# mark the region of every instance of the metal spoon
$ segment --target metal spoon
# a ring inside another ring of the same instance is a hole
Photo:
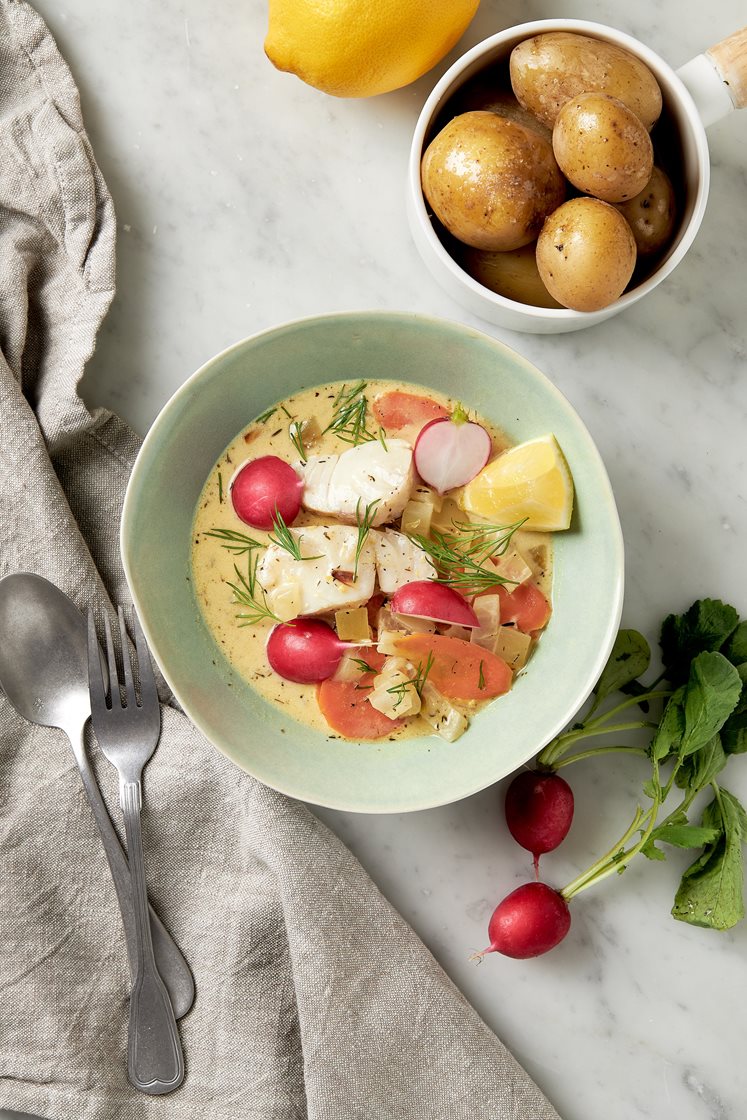
[[[16,711],[31,723],[62,729],[69,738],[110,867],[123,921],[130,969],[133,976],[137,950],[135,916],[129,865],[105,806],[84,748],[83,731],[90,714],[88,675],[87,630],[85,619],[66,595],[47,579],[30,573],[14,573],[0,580],[0,686]],[[151,907],[150,918],[153,947],[158,969],[170,996],[175,1017],[182,1017],[190,1008],[194,998],[194,982],[186,960]]]

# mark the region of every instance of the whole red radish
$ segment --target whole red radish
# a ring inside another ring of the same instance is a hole
[[[334,674],[347,646],[338,637],[335,631],[327,624],[319,620],[302,618],[290,623],[283,623],[275,626],[268,637],[267,648],[268,661],[273,670],[285,679],[298,683],[310,683],[326,680]]]
[[[488,461],[492,450],[492,440],[485,428],[469,420],[466,411],[458,405],[450,418],[438,418],[431,421],[422,428],[415,443],[414,456],[415,467],[423,481],[440,493],[465,485],[481,471]]]
[[[268,455],[250,461],[241,467],[234,477],[230,489],[232,503],[237,516],[244,522],[254,528],[266,530],[272,529],[276,512],[280,513],[286,524],[291,525],[300,512],[303,489],[303,481],[288,463],[276,456]]]
[[[566,836],[571,826],[574,810],[573,792],[567,782],[557,774],[532,771],[523,771],[514,778],[507,789],[505,800],[505,815],[509,830],[516,841],[533,854],[536,869],[540,855],[556,848]]]
[[[404,585],[396,591],[391,601],[391,610],[398,614],[477,629],[480,624],[473,608],[459,592],[443,584],[430,580],[418,580]]]
[[[478,957],[494,951],[518,959],[532,958],[549,951],[562,941],[570,929],[571,919],[568,904],[559,892],[541,882],[531,882],[521,886],[505,897],[496,908],[490,920],[488,929],[490,944]]]

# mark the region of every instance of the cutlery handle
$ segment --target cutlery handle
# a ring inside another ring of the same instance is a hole
[[[119,788],[124,818],[135,909],[137,956],[135,980],[131,994],[128,1042],[128,1074],[130,1082],[141,1091],[153,1095],[165,1094],[177,1089],[184,1079],[184,1065],[181,1045],[172,1005],[155,963],[150,927],[140,824],[141,788],[139,781],[124,781]]]
[[[83,786],[98,828],[113,880],[122,918],[131,972],[134,977],[136,969],[136,932],[134,906],[129,865],[111,821],[97,784],[84,747],[82,729],[68,732],[79,769]],[[190,1008],[194,999],[194,982],[185,958],[156,913],[150,908],[150,920],[153,948],[160,974],[167,987],[176,1017],[180,1019]]]

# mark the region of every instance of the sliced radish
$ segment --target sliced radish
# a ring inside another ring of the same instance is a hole
[[[350,644],[343,643],[332,628],[322,621],[311,619],[299,619],[291,623],[278,624],[272,629],[267,642],[267,655],[271,668],[283,678],[298,683],[309,683],[323,681],[333,676],[344,653]]]
[[[431,421],[422,428],[415,443],[414,458],[416,468],[422,480],[441,494],[458,487],[465,485],[483,469],[489,460],[492,449],[492,440],[486,429],[479,424],[468,420],[466,412],[459,405],[450,418],[438,418]]]
[[[232,504],[237,516],[244,522],[254,528],[266,530],[272,529],[276,512],[280,513],[287,525],[293,524],[300,510],[303,491],[303,481],[288,463],[276,456],[268,455],[249,461],[238,470],[231,483],[230,490]]]
[[[471,605],[459,592],[443,584],[427,580],[410,582],[398,589],[391,600],[391,608],[394,613],[470,628],[480,627],[479,620]]]

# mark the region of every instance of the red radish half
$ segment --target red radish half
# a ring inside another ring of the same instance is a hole
[[[490,944],[478,957],[494,951],[513,958],[524,959],[538,956],[554,948],[567,934],[572,922],[567,902],[559,892],[539,881],[522,885],[503,899],[496,908],[490,920],[488,930]]]
[[[293,622],[278,624],[272,629],[267,642],[267,657],[273,670],[285,679],[298,683],[310,683],[326,680],[334,674],[343,655],[349,644],[341,642],[334,630],[324,622],[313,619],[299,619]]]
[[[491,437],[484,427],[467,419],[467,414],[459,406],[451,418],[438,418],[431,421],[422,428],[415,443],[414,454],[415,467],[423,481],[440,493],[465,485],[479,473],[488,462],[492,449]]]
[[[480,622],[472,607],[459,592],[443,584],[428,580],[409,582],[397,590],[391,601],[391,610],[398,614],[426,619],[437,622],[462,626],[470,628],[479,628]]]
[[[255,529],[272,530],[277,510],[288,525],[292,524],[300,512],[303,489],[303,481],[288,463],[276,456],[268,455],[250,461],[241,467],[233,478],[230,489],[232,503],[237,516],[244,522]]]

